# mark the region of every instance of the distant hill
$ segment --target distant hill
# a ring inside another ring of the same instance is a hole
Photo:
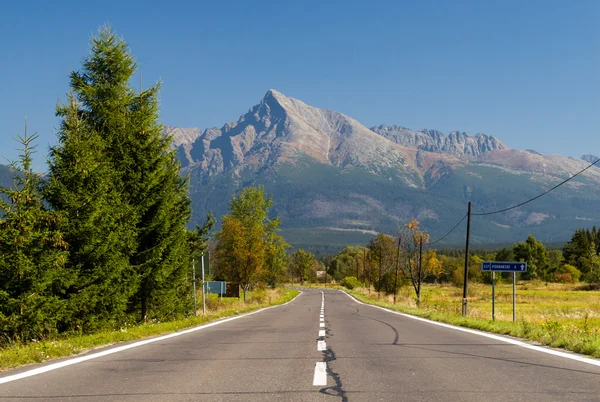
[[[295,247],[335,247],[350,243],[364,243],[377,232],[395,233],[406,222],[415,216],[435,238],[446,233],[466,212],[467,202],[472,200],[474,212],[492,211],[518,203],[542,192],[587,166],[584,160],[509,148],[498,139],[481,133],[473,136],[457,130],[447,135],[435,130],[415,131],[398,126],[379,126],[369,129],[350,117],[331,110],[315,108],[270,89],[258,105],[253,107],[236,122],[226,124],[221,128],[197,129],[171,128],[184,171],[190,174],[194,224],[200,222],[210,209],[218,216],[227,211],[227,202],[241,187],[262,184],[275,199],[273,210],[283,219],[284,235]],[[600,223],[600,169],[593,168],[556,191],[531,203],[507,213],[473,218],[472,239],[474,244],[497,244],[523,240],[530,232],[545,241],[562,241],[568,239],[574,229]],[[441,246],[461,245],[464,241],[464,227],[442,241]]]

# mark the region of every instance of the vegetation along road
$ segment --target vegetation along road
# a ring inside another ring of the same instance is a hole
[[[461,330],[401,315],[362,303],[339,291],[308,289],[290,303],[171,336],[157,338],[145,344],[109,354],[84,355],[84,361],[66,360],[4,373],[0,380],[0,400],[13,401],[44,400],[143,400],[147,401],[220,400],[354,400],[371,401],[375,400],[536,401],[594,400],[600,391],[600,364],[597,360],[535,347],[506,338]]]

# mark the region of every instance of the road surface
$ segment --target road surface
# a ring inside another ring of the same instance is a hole
[[[409,318],[356,302],[344,293],[331,290],[304,290],[303,294],[290,303],[200,330],[63,367],[40,374],[3,383],[30,370],[54,364],[36,365],[0,374],[0,401],[341,401],[600,401],[600,367],[468,333]]]

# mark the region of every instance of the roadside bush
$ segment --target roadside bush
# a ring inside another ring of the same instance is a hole
[[[463,285],[464,279],[464,270],[461,268],[456,268],[456,269],[452,271],[452,274],[450,278],[451,283],[459,287]]]
[[[581,272],[575,267],[568,264],[564,264],[554,275],[554,281],[564,283],[575,283],[579,282],[581,276]]]
[[[352,276],[350,277],[346,277],[341,281],[341,285],[345,287],[350,290],[360,287],[362,287],[362,284],[356,277]]]
[[[563,283],[572,283],[575,281],[570,273],[555,273],[554,276],[554,282]]]

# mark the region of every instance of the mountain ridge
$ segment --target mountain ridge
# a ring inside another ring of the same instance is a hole
[[[587,166],[584,160],[556,155],[542,155],[534,151],[509,148],[496,137],[479,133],[474,136],[456,130],[447,135],[435,130],[415,131],[398,126],[380,125],[371,130],[353,118],[329,109],[316,108],[270,89],[258,104],[252,107],[236,121],[224,124],[221,128],[197,129],[181,129],[177,138],[187,138],[189,142],[179,141],[177,151],[190,178],[195,224],[211,209],[217,215],[226,212],[226,201],[243,186],[262,185],[275,197],[274,211],[284,220],[284,232],[292,234],[292,242],[309,241],[305,233],[322,233],[324,238],[356,239],[355,233],[394,232],[412,217],[418,217],[433,235],[440,233],[462,215],[467,201],[472,200],[477,209],[492,210],[512,205],[543,192]],[[600,215],[593,206],[599,199],[600,169],[594,168],[534,204],[488,220],[480,220],[487,233],[474,233],[474,243],[505,242],[532,232],[552,240],[563,239],[575,224],[599,221]],[[457,240],[451,235],[448,242]]]

